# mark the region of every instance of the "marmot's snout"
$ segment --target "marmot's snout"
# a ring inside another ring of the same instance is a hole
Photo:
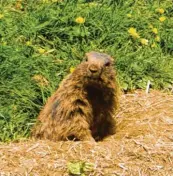
[[[88,72],[90,77],[94,77],[95,78],[100,76],[102,70],[99,66],[97,63],[97,65],[95,64],[90,64],[88,67]]]
[[[98,66],[97,66],[93,64],[89,66],[89,71],[93,74],[98,72],[99,70]]]

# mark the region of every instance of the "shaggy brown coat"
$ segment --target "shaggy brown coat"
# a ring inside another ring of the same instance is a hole
[[[49,139],[54,141],[72,139],[93,141],[102,139],[106,136],[111,135],[115,133],[115,120],[113,116],[117,107],[118,101],[117,90],[116,77],[115,72],[113,66],[113,59],[109,55],[102,53],[95,52],[91,52],[86,54],[86,58],[82,63],[78,65],[74,72],[67,76],[67,78],[63,80],[58,89],[48,100],[46,104],[40,113],[38,117],[38,122],[35,126],[33,130],[33,134],[36,138]]]

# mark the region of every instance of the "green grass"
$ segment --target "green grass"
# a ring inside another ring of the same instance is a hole
[[[172,0],[164,0],[160,1],[148,0],[135,1],[131,0],[120,0],[114,1],[100,0],[89,2],[86,0],[64,0],[56,2],[50,0],[44,1],[27,0],[19,1],[12,0],[0,1],[0,2],[0,104],[0,141],[18,140],[29,136],[29,132],[42,106],[50,95],[55,91],[63,77],[69,73],[70,67],[74,67],[79,63],[86,52],[93,50],[105,52],[113,56],[116,61],[116,67],[121,88],[125,90],[130,90],[138,88],[145,88],[148,80],[150,80],[154,89],[164,89],[169,88],[173,82],[173,15]],[[136,29],[140,37],[148,40],[148,45],[141,44],[140,39],[135,39],[127,32],[132,26]],[[81,24],[76,23],[75,19],[80,16],[85,18],[85,23]],[[149,25],[152,25],[159,30],[157,35],[153,33]],[[163,15],[155,11],[159,8],[163,8],[165,11]],[[161,16],[165,16],[166,20],[163,22],[158,21]],[[156,36],[160,36],[160,41],[155,41]],[[131,13],[131,18],[126,15]],[[155,47],[152,47],[153,43]]]

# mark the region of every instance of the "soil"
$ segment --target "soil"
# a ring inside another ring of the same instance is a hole
[[[173,95],[157,91],[152,91],[147,94],[143,91],[134,91],[136,92],[121,95],[120,102],[120,109],[116,115],[117,121],[117,133],[113,136],[111,136],[102,141],[95,143],[75,141],[58,142],[54,142],[42,140],[26,140],[18,142],[6,143],[0,143],[0,176],[46,176],[69,176],[69,163],[81,161],[85,163],[93,164],[93,168],[87,172],[81,171],[86,176],[88,175],[93,176],[167,176],[173,176],[173,99]]]

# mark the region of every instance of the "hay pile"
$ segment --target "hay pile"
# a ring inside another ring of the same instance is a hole
[[[87,142],[75,142],[69,141],[65,142],[37,141],[30,140],[16,143],[5,144],[1,143],[0,146],[0,175],[21,176],[25,175],[40,176],[38,175],[45,176],[65,176],[69,175],[67,166],[70,161],[82,161],[92,163],[94,164],[93,169],[90,173],[86,173],[85,175],[103,176],[150,176],[148,175],[157,176],[169,176],[173,175],[173,99],[173,95],[169,95],[165,93],[154,91],[146,95],[145,92],[138,91],[134,93],[121,96],[121,106],[117,116],[118,120],[117,127],[117,133],[115,135],[95,144]]]

